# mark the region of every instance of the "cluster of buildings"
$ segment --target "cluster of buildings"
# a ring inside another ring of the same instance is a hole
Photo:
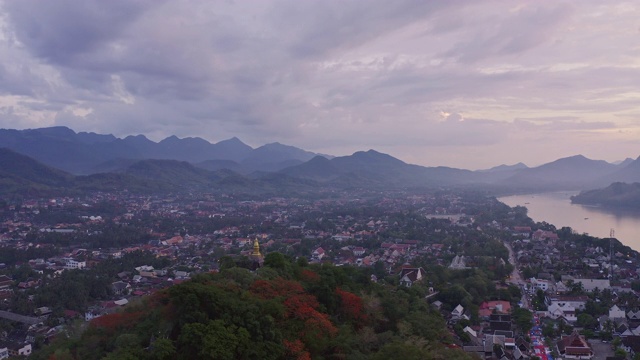
[[[150,240],[140,243],[129,243],[121,247],[94,248],[72,243],[53,255],[21,261],[37,272],[55,277],[64,271],[91,269],[104,260],[118,258],[128,253],[142,251],[170,260],[169,268],[155,269],[145,265],[118,274],[111,286],[112,298],[95,301],[89,308],[65,311],[65,317],[89,320],[124,306],[132,297],[144,295],[189,278],[190,273],[217,270],[220,257],[228,255],[253,261],[261,258],[263,252],[277,251],[296,257],[305,257],[311,262],[382,268],[386,274],[396,275],[400,286],[409,287],[428,278],[424,268],[405,265],[418,259],[454,270],[465,270],[474,267],[474,257],[452,243],[451,239],[464,239],[465,245],[482,244],[484,226],[473,226],[475,219],[464,214],[469,203],[452,194],[430,194],[361,199],[346,194],[329,200],[272,198],[261,200],[244,200],[226,196],[202,195],[192,198],[97,194],[89,198],[63,198],[24,201],[21,206],[10,205],[0,213],[0,246],[24,252],[50,248],[49,238],[87,238],[105,226],[137,227],[144,229]],[[639,279],[637,259],[621,249],[615,251],[598,244],[572,244],[564,241],[552,230],[534,229],[530,226],[503,226],[499,218],[485,225],[493,230],[502,230],[513,251],[513,257],[526,281],[518,283],[529,296],[539,290],[545,293],[546,309],[538,311],[537,316],[574,325],[588,300],[587,295],[571,295],[576,285],[588,293],[608,289],[616,293],[631,292],[631,281]],[[468,340],[464,349],[484,357],[523,359],[536,355],[536,345],[517,333],[511,314],[513,305],[505,301],[489,301],[481,304],[477,314],[482,320],[480,325],[462,327]],[[640,335],[640,324],[636,325],[634,308],[622,311],[623,303],[620,308],[611,310],[608,320],[615,323],[616,333],[629,339]],[[13,294],[42,286],[41,277],[17,282],[7,274],[0,276],[0,298],[6,305]],[[560,340],[557,351],[566,355],[588,342],[578,335]],[[43,223],[44,214],[66,211],[76,215],[77,222]],[[452,327],[470,318],[468,310],[459,305],[451,312],[443,313]],[[437,289],[430,289],[430,301],[436,299]],[[408,205],[414,210],[408,220],[405,209]],[[40,312],[29,317],[44,317],[47,312]],[[4,351],[0,343],[0,360]],[[524,305],[531,307],[531,298]],[[109,211],[96,212],[101,207]],[[414,225],[407,230],[408,221]]]

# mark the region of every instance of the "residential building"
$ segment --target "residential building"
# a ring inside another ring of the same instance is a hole
[[[423,279],[425,273],[424,269],[420,267],[416,268],[407,267],[403,268],[400,274],[400,285],[408,287],[411,287],[414,283]]]

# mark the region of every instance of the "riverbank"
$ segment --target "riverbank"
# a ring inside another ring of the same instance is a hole
[[[525,206],[528,210],[528,216],[537,222],[546,222],[552,224],[558,228],[571,227],[574,232],[588,234],[592,236],[603,238],[609,237],[612,229],[614,230],[614,237],[626,245],[637,251],[640,251],[640,213],[615,213],[599,207],[587,206],[572,204],[570,198],[578,192],[558,192],[554,193],[546,193],[506,196],[497,199],[509,206]]]

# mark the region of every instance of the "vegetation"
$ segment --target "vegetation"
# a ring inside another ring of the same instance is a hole
[[[293,262],[281,254],[271,253],[265,267],[254,273],[242,268],[232,267],[215,274],[201,274],[188,281],[155,294],[127,307],[125,311],[96,318],[81,335],[61,337],[33,355],[34,359],[314,359],[384,359],[401,357],[408,359],[468,359],[470,355],[447,346],[452,340],[442,317],[424,300],[425,288],[399,288],[372,283],[362,269],[324,265],[307,266],[304,262]]]
[[[581,193],[571,198],[572,203],[591,205],[600,205],[608,207],[636,209],[640,209],[640,183],[631,183],[631,184],[616,182],[605,188],[581,192]]]

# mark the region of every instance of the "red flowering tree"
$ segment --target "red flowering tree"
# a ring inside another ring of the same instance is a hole
[[[286,327],[290,330],[289,337],[294,340],[288,340],[284,347],[298,349],[301,344],[302,347],[299,352],[290,352],[304,356],[304,347],[322,340],[336,335],[338,330],[331,322],[328,315],[321,312],[318,309],[320,305],[316,297],[307,293],[299,282],[291,281],[282,279],[268,280],[256,280],[249,289],[252,293],[264,299],[282,299],[285,309],[285,316],[288,322]],[[304,359],[304,357],[295,357],[299,359]]]
[[[342,316],[349,320],[353,322],[356,327],[360,327],[367,319],[366,314],[363,313],[363,302],[362,298],[350,292],[343,290],[339,288],[336,288],[335,293],[339,297],[340,301],[340,312]]]
[[[311,356],[310,356],[309,352],[305,351],[305,347],[303,343],[299,340],[289,341],[285,339],[283,342],[287,352],[287,355],[297,360],[311,360]]]
[[[124,312],[122,313],[117,313],[104,315],[94,319],[90,322],[90,326],[97,328],[101,328],[110,331],[118,330],[123,329],[130,329],[134,327],[138,323],[141,318],[143,314],[142,312]]]
[[[315,272],[307,269],[303,269],[301,272],[300,277],[302,281],[309,283],[316,283],[320,280],[320,276]]]

